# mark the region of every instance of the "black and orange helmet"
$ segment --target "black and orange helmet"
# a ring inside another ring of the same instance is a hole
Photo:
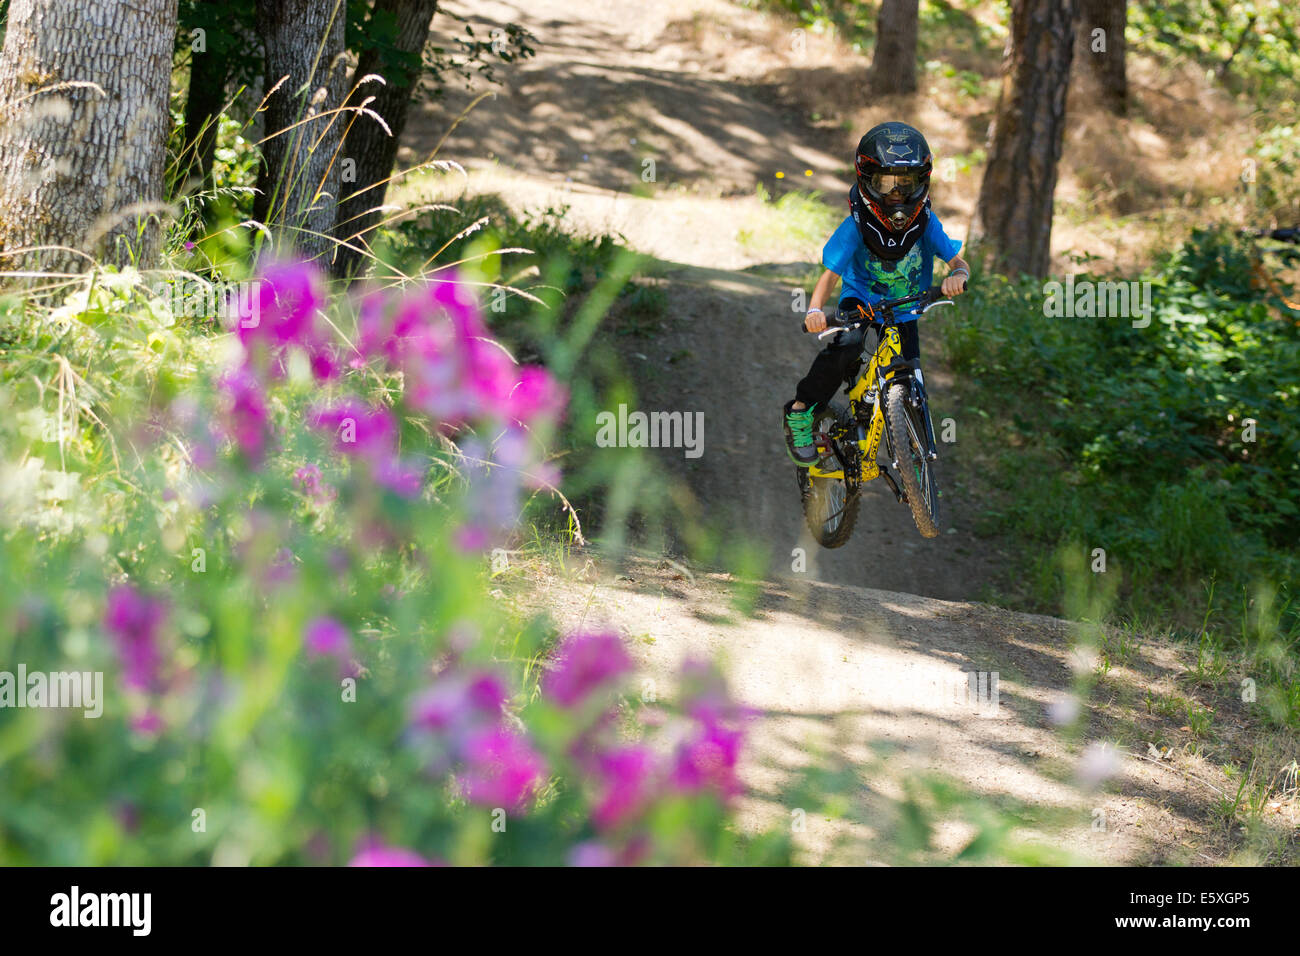
[[[855,171],[860,194],[873,215],[890,232],[903,232],[916,220],[928,195],[933,158],[925,138],[914,127],[895,121],[881,124],[868,131],[859,142],[855,156]]]

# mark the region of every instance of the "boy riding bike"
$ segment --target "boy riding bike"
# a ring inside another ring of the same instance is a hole
[[[938,217],[931,212],[928,194],[933,159],[926,140],[917,130],[901,122],[888,122],[872,128],[859,142],[855,157],[856,182],[848,196],[851,213],[829,238],[822,252],[825,271],[814,288],[804,325],[809,332],[821,332],[828,326],[822,307],[841,278],[844,286],[838,304],[839,312],[856,311],[858,306],[916,294],[931,286],[934,256],[944,259],[952,271],[941,283],[944,296],[960,295],[970,274],[969,266],[958,254],[961,244],[947,236]],[[838,332],[816,357],[806,377],[798,383],[795,399],[784,406],[784,428],[789,455],[799,467],[809,468],[820,459],[812,432],[816,411],[824,407],[859,364],[866,326]],[[919,361],[919,340],[915,315],[898,317],[903,359]]]

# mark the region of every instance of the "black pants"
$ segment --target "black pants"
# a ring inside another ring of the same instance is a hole
[[[853,330],[840,330],[815,358],[807,376],[799,382],[796,391],[796,399],[806,406],[823,408],[833,397],[840,386],[856,376],[860,366],[866,327]],[[903,359],[920,360],[918,320],[897,324]],[[839,313],[855,311],[861,301],[850,297],[840,300]],[[880,327],[878,323],[871,327],[878,332]]]

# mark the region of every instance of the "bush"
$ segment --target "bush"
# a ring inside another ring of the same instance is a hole
[[[1154,312],[1149,328],[1134,328],[1126,318],[1063,318],[1044,315],[1044,290],[1039,282],[979,282],[943,327],[965,406],[992,471],[991,484],[1007,491],[987,519],[988,528],[1020,538],[1031,556],[1072,540],[1103,548],[1124,576],[1129,609],[1171,608],[1195,616],[1195,596],[1212,576],[1235,590],[1295,580],[1298,562],[1293,543],[1300,538],[1300,424],[1293,412],[1300,393],[1300,331],[1293,317],[1252,287],[1252,252],[1241,241],[1222,232],[1203,231],[1141,280],[1153,283]],[[1056,594],[1040,592],[1031,597],[1040,605],[1054,606]]]

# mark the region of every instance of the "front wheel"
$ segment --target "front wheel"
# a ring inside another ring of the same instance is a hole
[[[910,400],[910,390],[906,383],[890,385],[887,395],[886,409],[901,482],[919,532],[923,537],[932,538],[939,534],[939,522],[938,489],[934,471],[934,462],[928,459],[925,435],[924,408],[915,408]]]
[[[857,520],[860,501],[857,490],[841,479],[811,476],[806,468],[796,468],[806,524],[814,538],[823,548],[837,548],[847,543]],[[854,424],[846,406],[838,402],[831,402],[816,414],[813,429],[815,433],[828,432],[837,425],[847,430]],[[819,462],[830,470],[838,469],[838,464],[833,457],[825,457]],[[847,456],[857,456],[857,447],[841,445],[841,451]]]

